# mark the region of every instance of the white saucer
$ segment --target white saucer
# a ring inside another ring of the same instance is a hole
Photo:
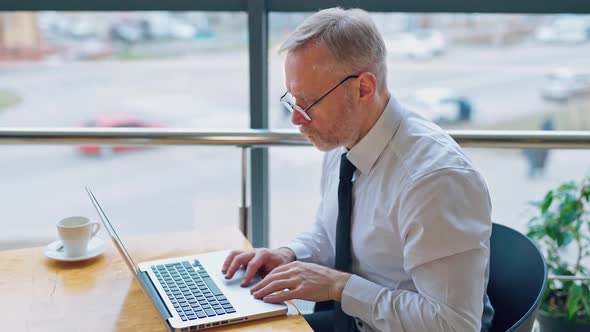
[[[55,260],[71,262],[87,260],[98,256],[105,251],[105,245],[103,240],[97,237],[95,237],[90,240],[88,247],[87,253],[82,256],[72,257],[66,256],[63,247],[60,251],[56,251],[62,244],[61,240],[57,240],[47,245],[45,251],[45,255],[50,258]]]

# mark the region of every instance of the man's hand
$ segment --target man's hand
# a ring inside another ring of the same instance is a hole
[[[237,250],[230,252],[222,267],[222,271],[225,275],[225,279],[231,279],[239,268],[246,266],[247,268],[241,286],[248,286],[255,275],[259,272],[264,276],[272,271],[279,266],[289,263],[295,260],[295,254],[288,248],[271,249],[261,248],[263,249]]]
[[[257,298],[262,299],[266,302],[276,303],[293,299],[301,299],[316,302],[330,300],[340,301],[344,287],[351,276],[351,274],[331,269],[320,265],[300,262],[293,262],[276,268],[270,273],[259,283],[251,289],[251,293]]]

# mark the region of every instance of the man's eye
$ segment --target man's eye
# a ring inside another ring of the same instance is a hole
[[[310,104],[311,106],[312,101],[308,100],[309,99],[304,99],[301,104],[298,104],[304,109],[306,109]]]

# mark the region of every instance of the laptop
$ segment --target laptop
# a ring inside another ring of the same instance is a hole
[[[136,265],[129,254],[120,238],[90,188],[85,188],[102,222],[118,250],[146,293],[150,298],[171,331],[193,331],[286,314],[288,307],[284,304],[270,304],[254,298],[249,291],[249,287],[240,287],[244,272],[241,268],[231,280],[226,280],[221,271],[221,267],[229,251],[220,251],[181,257],[177,257],[143,262]],[[261,280],[258,276],[251,285]]]

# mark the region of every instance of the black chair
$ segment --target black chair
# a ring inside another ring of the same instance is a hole
[[[538,308],[547,284],[547,271],[545,262],[542,254],[535,244],[527,237],[514,229],[498,224],[493,224],[490,246],[491,251],[490,258],[490,274],[487,292],[495,312],[492,324],[491,332],[531,332]]]

